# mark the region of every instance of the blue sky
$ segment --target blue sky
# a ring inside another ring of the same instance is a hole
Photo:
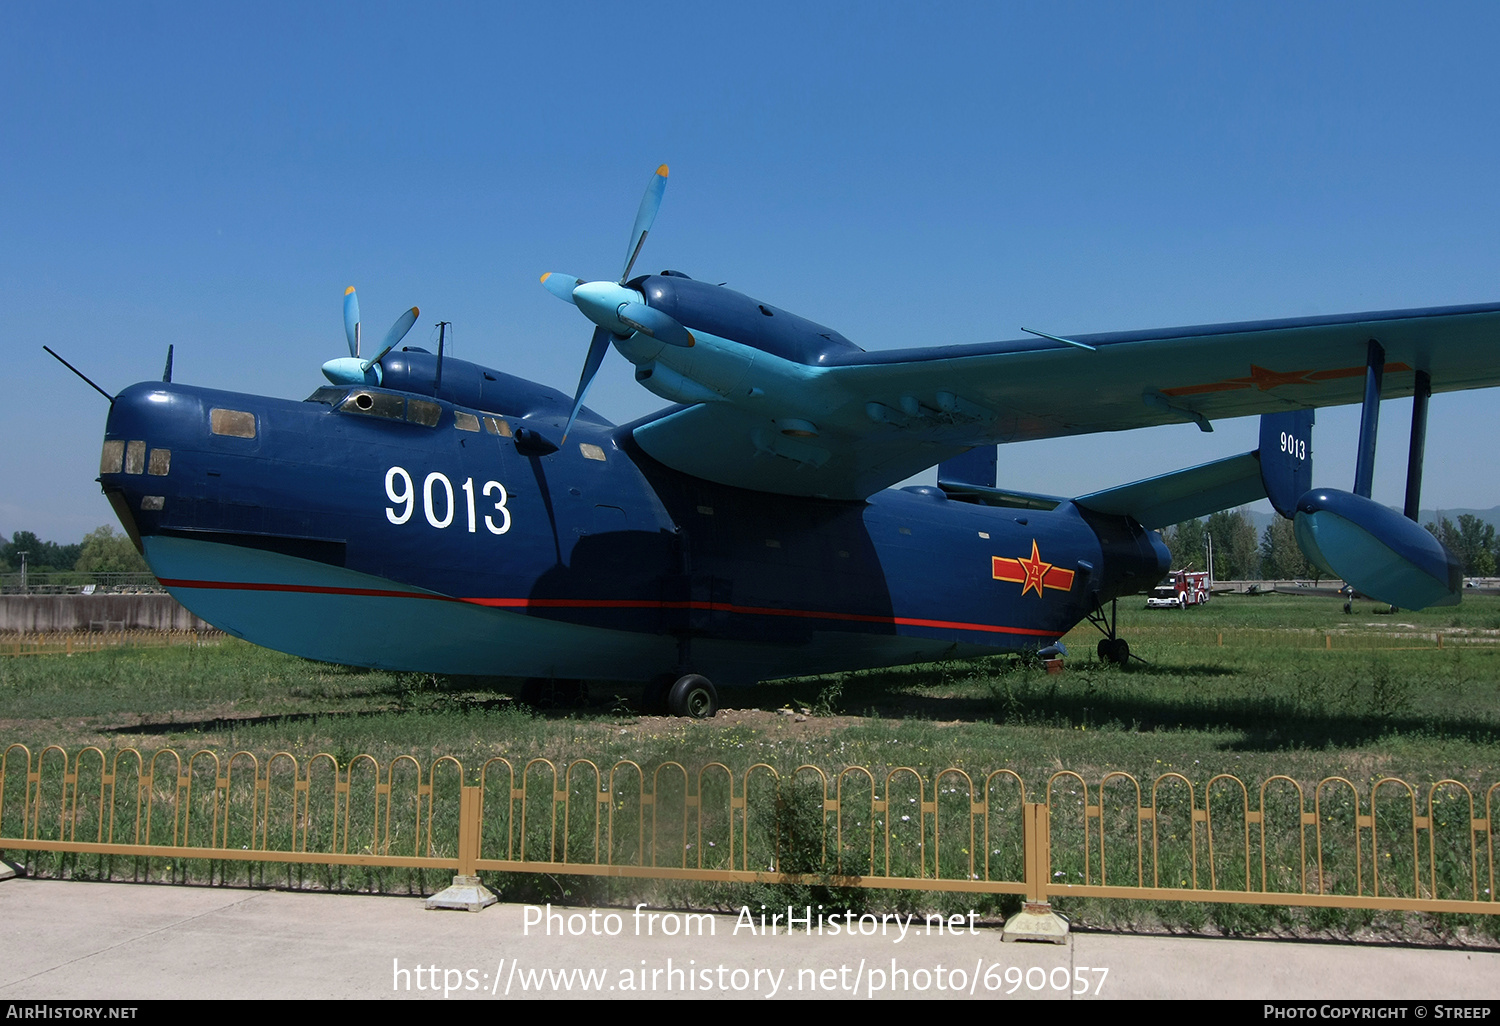
[[[11,5],[0,41],[0,279],[6,369],[0,384],[0,528],[67,542],[114,518],[94,482],[106,403],[41,352],[48,343],[110,391],[160,375],[168,342],[176,345],[176,380],[300,399],[321,383],[320,362],[342,354],[342,290],[357,285],[368,331],[381,332],[408,305],[423,309],[409,342],[424,344],[437,319],[453,321],[455,354],[572,391],[590,327],[536,282],[549,269],[593,278],[617,275],[640,193],[658,163],[673,168],[663,209],[637,269],[676,268],[827,323],[868,349],[1014,338],[1021,324],[1062,334],[1500,299],[1500,74],[1493,52],[1500,12],[1494,5],[1302,4],[701,4]],[[1000,474],[1006,485],[1072,495],[1255,447],[1253,420],[1201,434],[1191,425],[1001,449]],[[1487,507],[1500,503],[1500,394],[1476,391],[1434,398],[1424,506]],[[1357,411],[1320,413],[1316,481],[1349,488]],[[589,397],[598,412],[625,421],[659,406],[612,353]],[[1385,405],[1375,498],[1400,505],[1410,402]]]

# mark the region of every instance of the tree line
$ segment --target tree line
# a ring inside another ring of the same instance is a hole
[[[108,525],[103,525],[85,536],[81,543],[63,544],[41,540],[31,531],[16,531],[8,542],[0,542],[0,573],[18,572],[21,568],[21,553],[25,553],[25,564],[29,573],[79,572],[84,573],[147,572],[148,567],[127,536]]]
[[[1205,520],[1193,519],[1163,530],[1164,540],[1172,554],[1173,569],[1207,569],[1205,535],[1212,538],[1214,579],[1236,580],[1253,579],[1317,579],[1321,572],[1308,562],[1297,545],[1292,521],[1278,516],[1258,535],[1244,509],[1214,513]],[[1495,576],[1500,557],[1495,527],[1472,514],[1461,514],[1455,523],[1445,516],[1424,525],[1457,558],[1466,576]]]

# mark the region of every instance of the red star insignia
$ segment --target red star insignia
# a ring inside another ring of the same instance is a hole
[[[1257,386],[1260,390],[1265,391],[1284,384],[1308,384],[1307,376],[1311,370],[1305,370],[1289,372],[1278,372],[1251,364],[1251,375],[1247,378],[1229,379],[1231,380]]]
[[[1053,565],[1040,560],[1038,547],[1034,538],[1032,553],[1029,560],[1023,559],[1016,559],[1024,574],[1022,597],[1026,594],[1028,590],[1035,589],[1040,597],[1046,575]]]
[[[1040,558],[1037,542],[1034,538],[1030,558],[991,556],[992,579],[1023,584],[1022,596],[1034,589],[1040,598],[1044,595],[1044,587],[1067,592],[1072,589],[1075,571],[1061,568]]]

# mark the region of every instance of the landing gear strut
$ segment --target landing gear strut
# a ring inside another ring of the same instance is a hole
[[[1100,662],[1111,662],[1121,666],[1126,666],[1132,657],[1128,643],[1125,639],[1119,638],[1116,633],[1117,609],[1117,601],[1112,598],[1107,615],[1101,604],[1096,603],[1094,610],[1086,618],[1106,635],[1098,642],[1097,651]],[[1144,662],[1138,654],[1135,659]]]
[[[529,678],[523,682],[520,697],[521,702],[535,709],[572,708],[588,705],[589,695],[587,683],[583,681],[540,678]]]

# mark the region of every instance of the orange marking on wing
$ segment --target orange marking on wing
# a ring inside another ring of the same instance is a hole
[[[1258,388],[1263,391],[1288,384],[1312,384],[1324,381],[1362,376],[1366,370],[1365,365],[1318,371],[1279,372],[1252,365],[1250,376],[1227,379],[1218,382],[1161,389],[1162,394],[1168,396],[1179,396]],[[1389,362],[1384,365],[1384,373],[1398,373],[1411,371],[1411,367],[1401,362]]]

